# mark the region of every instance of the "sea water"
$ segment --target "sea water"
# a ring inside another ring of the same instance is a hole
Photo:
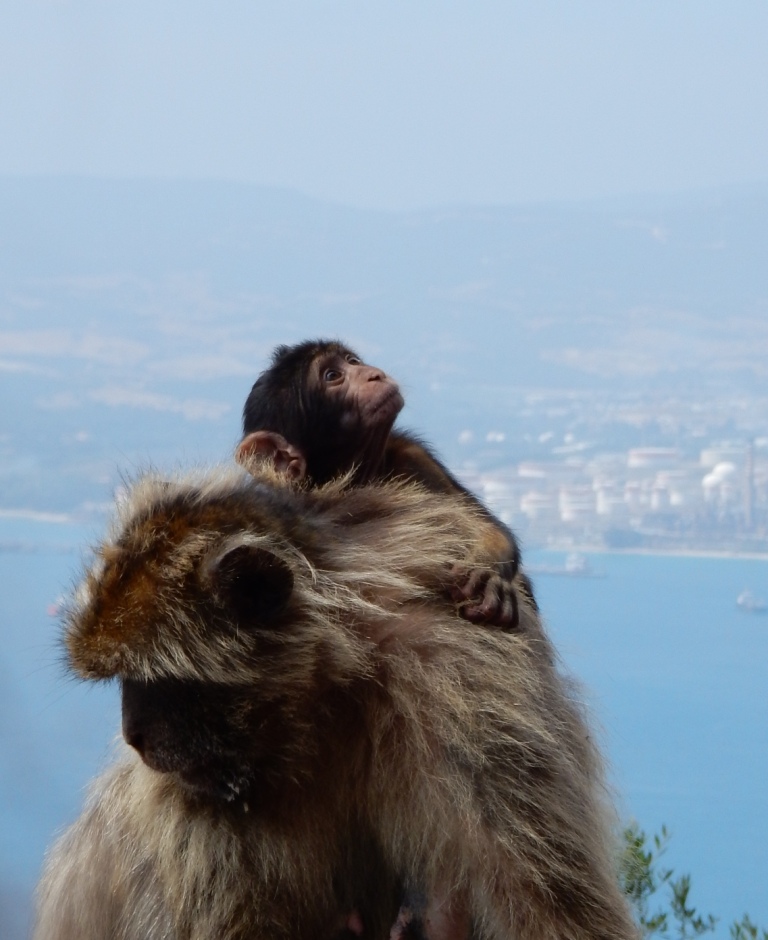
[[[75,682],[66,674],[55,609],[62,594],[68,592],[82,569],[82,559],[93,534],[88,528],[64,521],[52,522],[43,517],[24,519],[0,517],[0,936],[8,940],[25,937],[32,892],[47,845],[61,828],[75,817],[83,801],[86,782],[106,762],[120,724],[117,688]]]
[[[604,577],[534,576],[537,597],[566,669],[580,680],[610,763],[611,782],[623,820],[634,819],[650,833],[666,824],[673,836],[663,862],[692,878],[692,902],[704,912],[721,916],[717,936],[728,937],[728,923],[745,912],[768,928],[768,616],[741,612],[734,601],[745,588],[768,599],[768,562],[754,560],[631,555],[590,555],[591,570]],[[66,675],[58,642],[58,623],[47,610],[78,576],[91,531],[59,522],[0,519],[0,935],[11,937],[25,916],[46,845],[79,812],[87,782],[109,759],[120,724],[117,688],[76,682]],[[558,567],[565,557],[548,553],[528,553],[526,562]]]
[[[746,912],[768,930],[768,615],[743,612],[735,602],[744,589],[768,599],[768,561],[748,559],[605,554],[589,556],[590,570],[605,577],[534,576],[536,594],[551,634],[568,669],[580,679],[602,733],[613,785],[624,820],[634,819],[649,833],[666,824],[672,836],[662,863],[692,877],[691,902],[701,911],[721,917],[717,936],[728,937],[728,924]],[[557,564],[548,553],[531,553],[529,563]]]

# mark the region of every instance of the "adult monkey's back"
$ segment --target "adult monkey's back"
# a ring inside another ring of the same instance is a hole
[[[458,618],[440,588],[450,562],[483,563],[474,511],[459,501],[406,484],[298,491],[282,481],[227,474],[168,482],[148,477],[131,492],[110,537],[102,544],[68,615],[66,642],[72,667],[85,679],[121,681],[126,755],[96,783],[88,808],[50,856],[41,885],[36,940],[297,940],[326,940],[353,906],[362,915],[367,937],[384,938],[398,901],[398,878],[433,891],[448,885],[470,912],[478,940],[630,940],[636,934],[617,882],[599,757],[534,609],[523,602],[519,632],[481,631]]]

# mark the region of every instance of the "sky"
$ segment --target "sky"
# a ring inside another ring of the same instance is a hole
[[[287,187],[330,201],[371,208],[406,209],[450,204],[509,203],[684,190],[768,180],[768,4],[763,0],[304,0],[4,0],[0,7],[0,174],[58,174],[234,180]]]
[[[0,174],[76,174],[97,176],[226,179],[287,187],[330,201],[368,208],[405,209],[452,204],[498,204],[684,190],[768,180],[768,4],[763,0],[261,0],[5,0],[0,5]]]

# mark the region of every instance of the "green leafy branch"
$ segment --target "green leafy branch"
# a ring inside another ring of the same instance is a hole
[[[711,914],[700,914],[690,901],[691,879],[689,874],[676,876],[673,869],[661,866],[660,860],[667,848],[670,837],[666,826],[662,826],[661,832],[650,837],[634,822],[624,830],[624,841],[620,864],[620,878],[622,887],[634,910],[644,938],[658,937],[667,940],[691,940],[714,931],[719,920]],[[731,940],[768,940],[768,931],[759,929],[745,913],[741,921],[734,922],[730,929]]]

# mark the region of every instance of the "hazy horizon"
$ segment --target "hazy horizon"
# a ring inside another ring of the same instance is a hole
[[[320,196],[298,186],[266,183],[256,180],[229,178],[213,175],[167,175],[148,173],[42,172],[0,172],[0,181],[23,184],[34,183],[64,184],[69,183],[164,186],[210,186],[257,191],[289,199],[294,198],[330,208],[382,215],[415,215],[445,212],[563,208],[608,208],[632,204],[673,206],[679,204],[745,195],[768,195],[768,168],[762,178],[684,185],[673,188],[627,189],[608,193],[564,196],[553,193],[536,197],[523,196],[497,201],[464,201],[457,199],[423,205],[389,207],[357,204],[340,196]]]
[[[560,0],[534,5],[504,0],[482,0],[472,5],[433,0],[422,3],[340,0],[215,4],[210,0],[122,5],[88,0],[8,0],[0,10],[0,111],[4,145],[0,154],[0,174],[29,173],[229,180],[290,188],[323,200],[357,207],[411,209],[449,205],[500,205],[678,191],[765,181],[768,162],[768,112],[762,105],[768,94],[768,6],[755,0],[736,3],[584,0],[577,5]]]

